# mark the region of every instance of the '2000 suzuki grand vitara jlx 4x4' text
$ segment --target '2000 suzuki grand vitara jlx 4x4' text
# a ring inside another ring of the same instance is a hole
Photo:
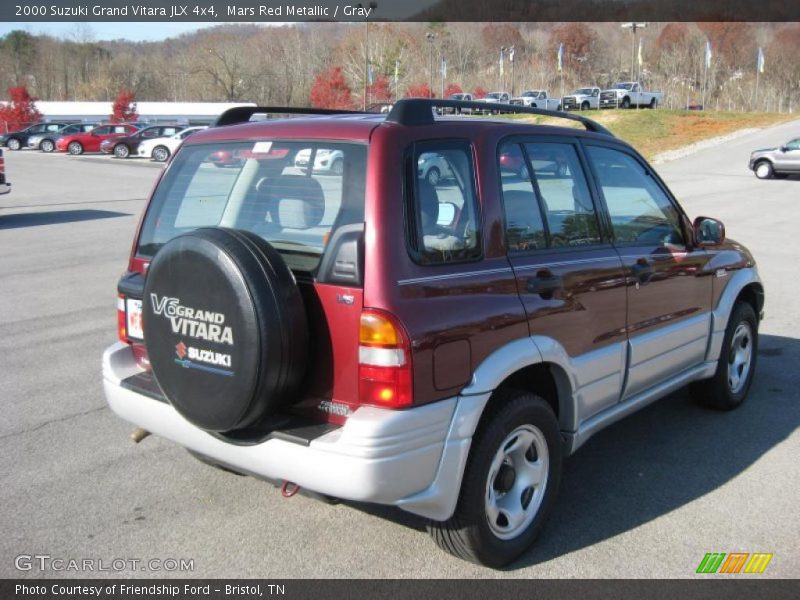
[[[157,183],[137,233],[127,271],[118,284],[119,340],[104,353],[103,378],[109,405],[121,418],[184,446],[207,462],[339,498],[393,505],[428,518],[435,542],[460,557],[498,567],[518,557],[533,542],[556,498],[564,456],[575,451],[595,432],[687,383],[698,399],[718,409],[733,409],[744,401],[753,377],[764,294],[752,255],[725,237],[722,223],[702,216],[691,222],[658,176],[634,150],[588,118],[508,105],[507,112],[555,115],[582,123],[586,130],[438,114],[477,107],[468,102],[407,99],[383,115],[314,110],[237,108],[222,114],[217,126],[187,138]],[[250,121],[255,112],[308,114]]]

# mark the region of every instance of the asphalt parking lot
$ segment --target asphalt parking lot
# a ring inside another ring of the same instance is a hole
[[[566,463],[558,505],[534,549],[503,573],[462,562],[439,551],[428,537],[422,520],[391,508],[345,504],[329,505],[301,496],[285,500],[272,485],[206,467],[175,445],[152,436],[136,447],[127,437],[133,427],[111,414],[101,392],[100,359],[103,349],[116,339],[116,282],[125,265],[137,220],[161,166],[146,162],[6,151],[7,174],[14,187],[0,202],[0,466],[0,577],[83,576],[75,572],[17,571],[14,558],[21,554],[83,559],[194,559],[193,572],[122,572],[137,576],[256,577],[537,577],[691,577],[706,552],[774,552],[763,578],[800,576],[800,470],[796,459],[800,452],[800,282],[796,259],[800,254],[800,179],[759,181],[747,169],[748,152],[800,136],[800,121],[745,136],[657,167],[691,216],[706,215],[722,219],[729,236],[749,246],[758,260],[767,295],[756,378],[746,406],[725,415],[698,408],[683,390],[598,434]]]

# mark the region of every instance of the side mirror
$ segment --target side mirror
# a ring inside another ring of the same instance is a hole
[[[713,218],[705,217],[697,217],[693,223],[693,229],[695,244],[701,247],[717,246],[723,243],[725,239],[725,228],[722,222]]]
[[[456,215],[456,205],[450,202],[441,202],[439,205],[439,211],[437,221],[437,225],[445,227],[449,227],[453,225]]]
[[[785,145],[780,147],[780,151],[783,153],[787,152],[789,150],[787,146],[786,147]]]

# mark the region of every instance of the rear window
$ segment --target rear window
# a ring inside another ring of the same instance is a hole
[[[270,242],[283,256],[290,268],[310,272],[316,269],[334,230],[341,226],[363,222],[366,167],[366,146],[352,143],[263,141],[187,146],[179,152],[154,194],[144,222],[138,251],[141,256],[152,256],[165,243],[176,236],[200,227],[219,226],[250,231]]]

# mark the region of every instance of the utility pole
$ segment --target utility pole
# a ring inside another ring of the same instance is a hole
[[[432,96],[433,92],[433,60],[434,42],[437,35],[433,32],[427,32],[426,37],[429,47],[429,90]]]
[[[632,79],[634,79],[635,73],[636,44],[636,33],[638,29],[643,29],[648,26],[648,22],[626,22],[621,25],[622,28],[631,30],[632,32],[631,68],[630,73]]]
[[[509,50],[509,61],[511,65],[511,96],[514,97],[515,95],[515,60],[514,62],[515,54],[515,46],[512,45]]]
[[[368,101],[369,71],[370,66],[369,51],[369,17],[367,17],[365,21],[365,52],[364,75],[363,104],[363,110],[367,111]],[[369,15],[377,8],[377,2],[371,1],[368,6],[370,10]],[[359,8],[365,8],[361,3],[355,5]]]

